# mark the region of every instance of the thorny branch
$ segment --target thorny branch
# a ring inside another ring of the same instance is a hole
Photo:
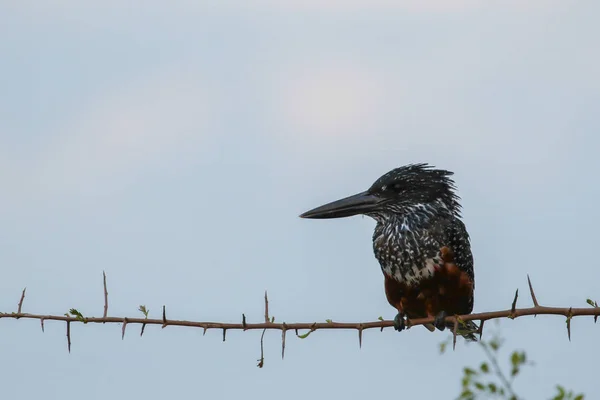
[[[291,323],[274,323],[275,318],[269,316],[269,303],[266,290],[264,298],[264,322],[258,323],[249,323],[243,313],[241,323],[206,322],[186,320],[167,320],[166,315],[166,306],[162,306],[162,318],[158,319],[148,318],[148,311],[144,306],[140,306],[140,311],[144,314],[145,318],[127,317],[107,317],[108,305],[108,294],[106,282],[106,275],[103,271],[104,301],[104,310],[103,317],[83,317],[75,308],[65,315],[47,315],[23,313],[22,309],[25,296],[25,289],[23,289],[16,313],[0,313],[0,318],[9,318],[18,319],[23,318],[40,320],[42,332],[44,329],[44,322],[50,320],[66,322],[66,333],[69,353],[71,346],[71,338],[70,323],[122,323],[122,338],[124,338],[126,326],[130,324],[142,324],[141,336],[146,325],[159,325],[163,328],[170,326],[179,326],[203,328],[203,334],[210,329],[220,329],[223,333],[223,341],[225,341],[227,330],[262,330],[261,341],[261,355],[258,366],[262,367],[264,363],[264,348],[263,341],[266,330],[282,330],[282,358],[284,357],[286,332],[293,329],[298,337],[304,338],[316,330],[349,329],[358,331],[359,346],[362,347],[363,331],[367,329],[382,329],[394,326],[394,321],[381,319],[377,321],[365,322],[334,322],[330,320],[323,322]],[[520,317],[534,315],[557,315],[566,317],[568,335],[569,341],[571,335],[570,322],[573,317],[582,316],[594,316],[595,321],[600,314],[600,306],[591,300],[586,301],[593,307],[584,308],[562,307],[550,307],[540,305],[535,295],[531,281],[528,275],[528,283],[531,296],[534,306],[527,308],[517,308],[518,289],[516,293],[510,309],[464,315],[447,316],[446,321],[454,324],[453,335],[453,345],[456,345],[457,330],[459,322],[474,321],[480,321],[479,335],[482,336],[484,321],[502,318],[514,319]],[[433,323],[435,318],[419,318],[409,320],[409,327]],[[303,335],[298,334],[298,330],[309,330]]]

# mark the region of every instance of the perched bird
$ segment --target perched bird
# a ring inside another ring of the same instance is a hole
[[[384,276],[384,284],[387,301],[399,312],[394,319],[394,328],[400,332],[407,326],[404,319],[434,317],[434,325],[425,325],[429,330],[453,328],[453,323],[445,323],[446,316],[469,314],[473,310],[474,277],[473,260],[469,236],[460,214],[461,207],[454,182],[450,177],[453,172],[437,169],[425,163],[407,165],[393,170],[380,177],[367,191],[332,202],[303,213],[300,217],[316,219],[339,218],[362,214],[373,218],[376,222],[373,238],[373,249]],[[469,340],[476,340],[474,333],[479,329],[475,323],[467,321],[460,324],[457,333]]]

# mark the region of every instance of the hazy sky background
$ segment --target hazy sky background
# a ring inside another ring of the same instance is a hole
[[[73,306],[89,316],[102,314],[102,270],[108,274],[111,316],[136,316],[141,303],[157,318],[164,303],[170,318],[239,322],[243,312],[251,322],[263,319],[263,290],[269,290],[271,312],[280,322],[365,321],[396,315],[385,299],[382,274],[370,248],[374,221],[360,217],[329,221],[299,220],[298,214],[322,203],[361,191],[388,170],[412,162],[426,162],[455,171],[476,261],[476,312],[509,308],[516,287],[522,291],[520,306],[530,306],[525,275],[530,274],[542,304],[581,307],[588,296],[600,300],[597,252],[598,241],[600,68],[598,1],[343,1],[339,0],[126,2],[0,1],[0,136],[0,310],[15,311],[22,287],[27,286],[24,312],[63,314]],[[398,398],[449,399],[458,394],[463,366],[478,364],[483,356],[478,347],[459,342],[455,351],[440,356],[437,345],[449,335],[417,328],[398,334],[392,330],[365,332],[361,351],[355,332],[318,332],[303,340],[288,336],[285,361],[280,360],[280,332],[266,333],[266,366],[258,370],[260,332],[230,332],[224,344],[219,331],[148,327],[143,339],[132,325],[122,342],[118,325],[72,325],[72,354],[67,353],[64,323],[48,322],[43,335],[36,320],[0,320],[2,393],[5,398],[99,399],[129,397],[152,399],[187,397],[220,398]],[[596,379],[600,328],[590,317],[572,320],[572,343],[567,340],[564,317],[542,316],[500,321],[507,349],[525,349],[537,365],[524,371],[515,388],[529,399],[550,398],[556,382],[594,398],[600,395]]]

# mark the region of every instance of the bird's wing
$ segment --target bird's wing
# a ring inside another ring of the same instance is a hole
[[[470,242],[470,237],[463,222],[459,219],[453,219],[448,225],[446,229],[446,233],[448,241],[448,245],[453,253],[453,261],[459,269],[465,272],[474,283],[474,265]]]

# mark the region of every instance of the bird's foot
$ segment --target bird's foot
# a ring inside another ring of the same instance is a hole
[[[443,331],[446,329],[446,325],[445,318],[447,317],[447,313],[444,311],[440,311],[437,315],[434,320],[434,326],[441,331]]]
[[[394,320],[394,329],[399,332],[400,332],[406,328],[406,323],[404,319],[404,314],[399,312],[395,317]]]

